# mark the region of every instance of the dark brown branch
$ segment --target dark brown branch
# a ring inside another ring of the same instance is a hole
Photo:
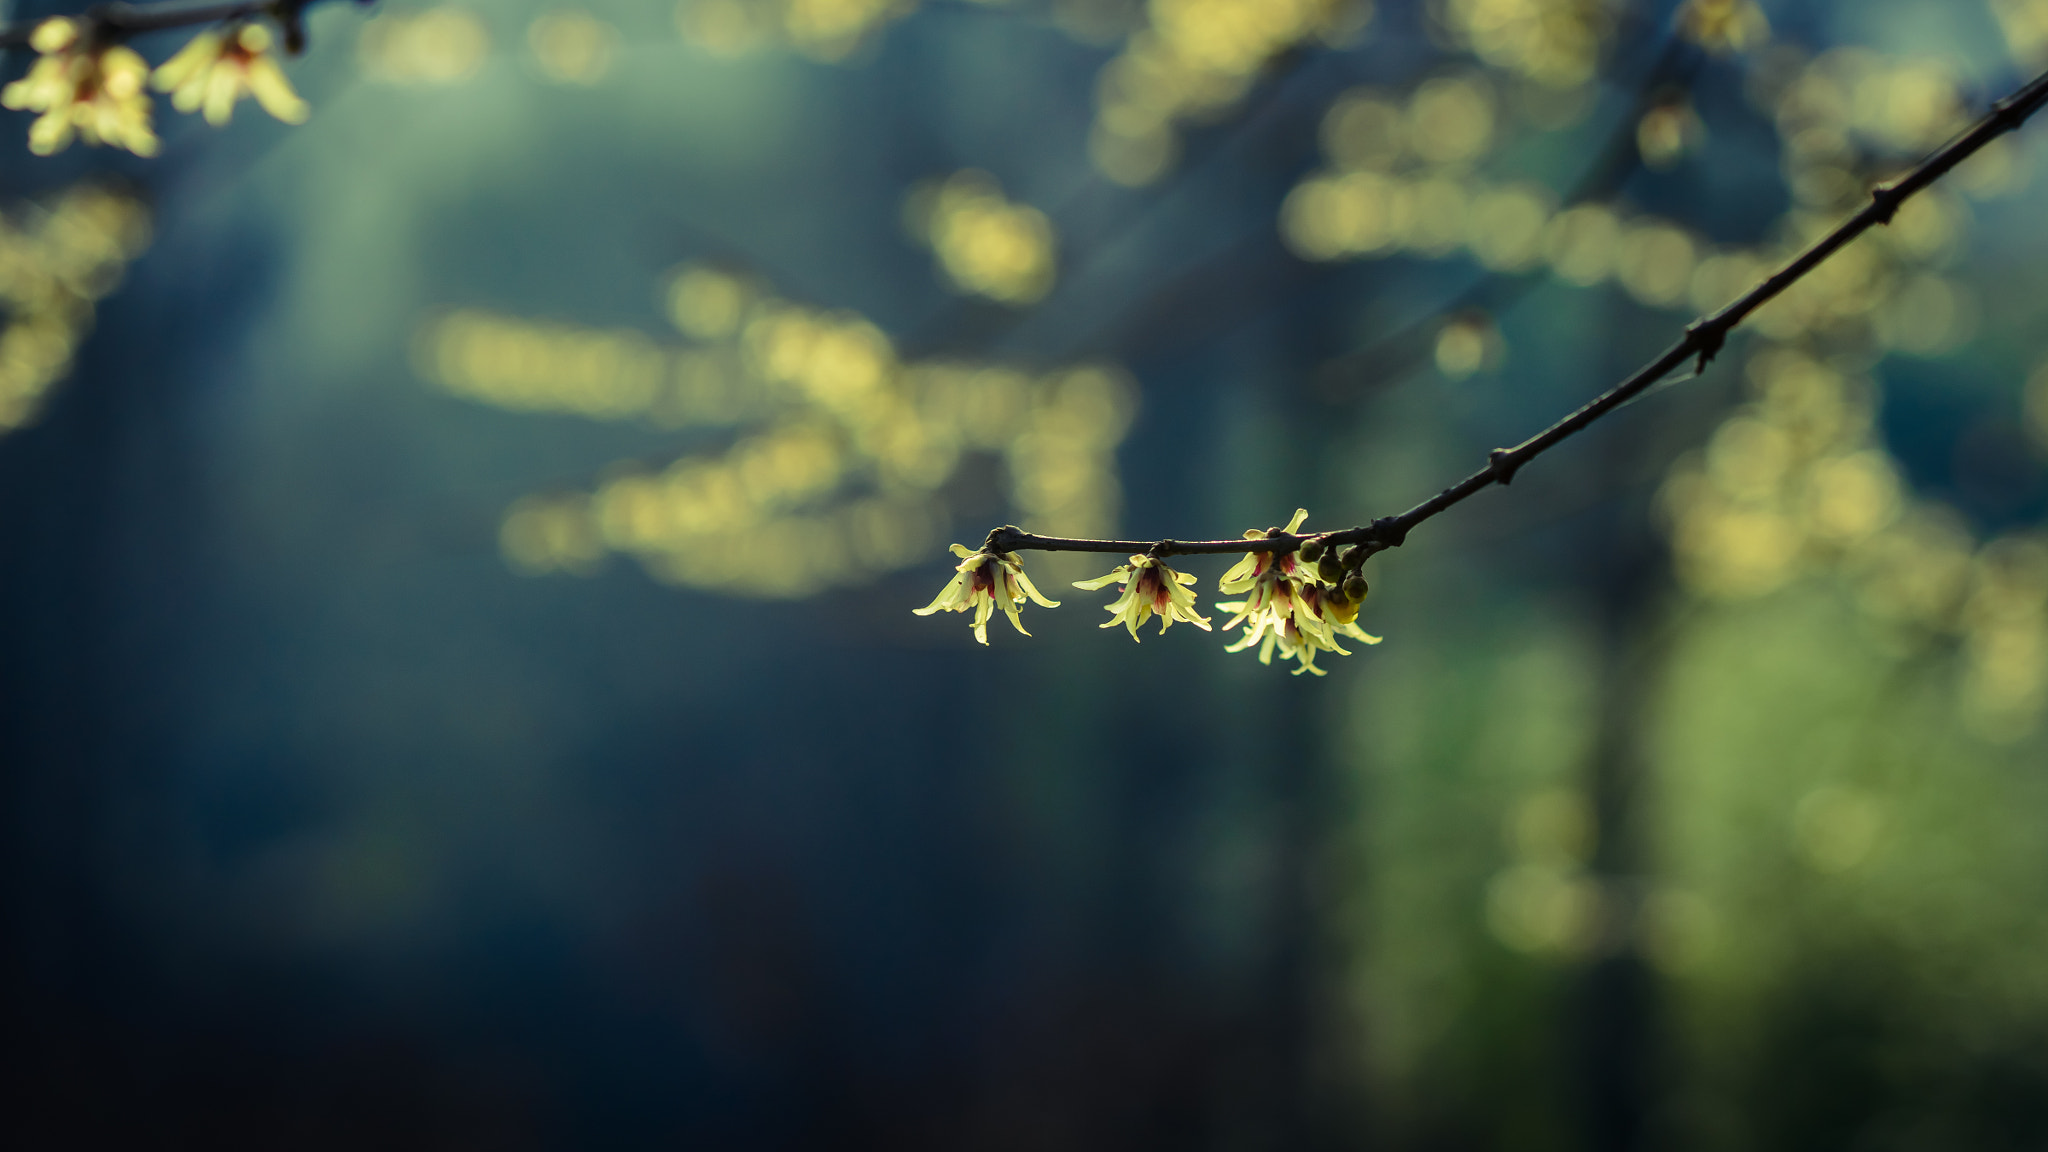
[[[1903,204],[1995,140],[2015,130],[2048,102],[2048,73],[2044,73],[1997,104],[1979,122],[1904,175],[1874,188],[1870,203],[1732,303],[1688,325],[1681,340],[1621,382],[1520,445],[1491,452],[1485,467],[1405,512],[1358,527],[1315,535],[1331,546],[1357,544],[1368,554],[1402,545],[1411,529],[1496,483],[1506,486],[1527,463],[1694,361],[1699,372],[1719,354],[1732,330],[1870,229],[1890,222]],[[1004,551],[1024,550],[1151,553],[1157,555],[1291,550],[1310,536],[1276,535],[1268,538],[1191,543],[1166,540],[1155,542],[1069,540],[1040,537],[1006,526],[991,533],[987,543]]]
[[[1267,538],[1202,541],[1122,541],[1047,537],[1025,532],[1015,526],[1004,526],[990,532],[984,547],[990,550],[1004,552],[1027,550],[1150,555],[1161,558],[1174,555],[1291,551],[1310,536],[1280,532]]]

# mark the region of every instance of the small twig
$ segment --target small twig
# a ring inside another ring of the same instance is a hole
[[[1028,550],[1150,555],[1157,558],[1178,555],[1292,551],[1314,534],[1298,535],[1281,532],[1264,538],[1202,541],[1180,541],[1169,539],[1154,541],[1124,541],[1048,537],[1026,532],[1011,524],[992,530],[983,546],[991,551],[1008,552]]]
[[[1082,540],[1041,537],[1007,526],[989,533],[988,546],[1001,551],[1027,550],[1148,553],[1154,555],[1290,551],[1314,537],[1331,546],[1358,545],[1367,555],[1402,545],[1411,529],[1496,483],[1506,486],[1529,461],[1625,404],[1692,360],[1699,373],[1721,352],[1730,333],[1760,307],[1774,300],[1870,228],[1890,223],[1903,204],[1995,140],[2017,129],[2048,101],[2048,72],[2001,100],[1972,127],[1898,179],[1881,184],[1872,190],[1870,203],[1732,303],[1687,325],[1683,338],[1628,378],[1516,447],[1491,451],[1485,467],[1405,512],[1346,530],[1306,535],[1277,534],[1257,539],[1192,542],[1165,540],[1153,542]]]

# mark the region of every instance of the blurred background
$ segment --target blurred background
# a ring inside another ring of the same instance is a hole
[[[1757,318],[1701,379],[1675,382],[1372,560],[1362,625],[1387,641],[1298,678],[1189,627],[1134,645],[1070,586],[1114,558],[1026,557],[1059,610],[1025,609],[1034,638],[913,615],[951,575],[944,547],[1009,521],[1056,534],[1223,538],[1309,510],[1312,531],[1402,511],[1632,370],[2048,60],[2048,0],[718,0],[321,5],[291,77],[315,113],[289,129],[250,106],[223,132],[157,104],[162,155],[26,152],[26,114],[0,116],[0,925],[12,1148],[2025,1149],[2048,1147],[2048,535],[2047,124],[1998,144]],[[1190,559],[1207,605],[1228,559]],[[184,41],[172,32],[136,42],[153,63]],[[15,20],[76,8],[21,0]]]

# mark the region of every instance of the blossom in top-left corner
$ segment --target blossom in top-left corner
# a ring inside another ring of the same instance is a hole
[[[1037,590],[1023,570],[1021,561],[1016,554],[982,550],[976,551],[954,543],[950,550],[962,559],[953,578],[930,604],[913,612],[918,615],[929,615],[939,611],[965,612],[972,609],[975,614],[972,625],[977,642],[988,645],[986,625],[994,610],[1000,607],[1020,634],[1030,635],[1019,620],[1018,609],[1027,598],[1044,607],[1058,607],[1057,602],[1048,600]]]
[[[42,113],[29,130],[30,151],[47,156],[67,147],[75,135],[94,145],[110,144],[143,156],[153,156],[160,146],[151,123],[151,101],[143,89],[151,71],[145,61],[131,49],[118,44],[96,45],[83,35],[78,22],[62,17],[43,21],[31,35],[30,44],[41,55],[25,76],[0,90],[0,106]]]

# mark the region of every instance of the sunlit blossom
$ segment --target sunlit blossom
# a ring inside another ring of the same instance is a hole
[[[1136,641],[1139,627],[1155,614],[1161,619],[1161,634],[1175,621],[1186,621],[1205,631],[1212,630],[1210,621],[1196,612],[1195,597],[1190,587],[1197,579],[1194,575],[1178,572],[1150,556],[1132,555],[1129,562],[1096,579],[1075,582],[1074,587],[1086,590],[1097,590],[1113,582],[1124,584],[1122,595],[1107,608],[1113,618],[1100,626],[1107,629],[1123,623]]]
[[[77,21],[58,17],[40,23],[29,40],[40,56],[25,76],[0,90],[0,107],[42,113],[29,129],[29,147],[37,155],[50,155],[67,147],[75,135],[91,145],[110,144],[143,156],[153,156],[160,145],[151,125],[151,103],[143,88],[149,73],[148,65],[133,50],[121,45],[94,45],[83,39]]]
[[[1356,601],[1343,593],[1349,578],[1330,588],[1320,583],[1315,568],[1302,562],[1295,551],[1249,553],[1223,577],[1219,585],[1225,593],[1247,593],[1245,600],[1220,603],[1216,606],[1235,615],[1221,627],[1226,631],[1243,626],[1243,636],[1225,651],[1241,651],[1257,646],[1260,662],[1269,665],[1276,650],[1282,658],[1300,661],[1296,673],[1325,674],[1313,661],[1318,650],[1350,654],[1337,643],[1339,636],[1374,645],[1381,639],[1364,633],[1354,622],[1363,593],[1363,579],[1358,581],[1360,596]],[[1307,517],[1306,509],[1298,509],[1281,533],[1295,533]],[[1263,539],[1273,533],[1246,532],[1245,539]]]
[[[233,107],[244,95],[253,95],[260,105],[278,120],[295,125],[309,118],[309,105],[295,93],[271,52],[273,37],[267,26],[244,24],[224,30],[205,31],[155,71],[152,84],[160,91],[171,93],[172,106],[183,112],[202,111],[207,122],[218,127],[230,122]]]
[[[1047,599],[1037,590],[1023,570],[1021,561],[1016,554],[971,550],[960,544],[952,544],[951,551],[962,559],[953,578],[930,604],[913,612],[918,615],[929,615],[939,611],[975,612],[972,626],[977,641],[987,646],[986,625],[995,609],[1001,608],[1019,633],[1029,635],[1019,619],[1018,608],[1027,598],[1044,607],[1057,607],[1058,603]]]
[[[1262,552],[1249,552],[1220,579],[1219,587],[1223,592],[1233,594],[1252,590],[1259,581],[1271,577],[1293,577],[1297,573],[1299,562],[1295,552]],[[1306,509],[1297,509],[1285,528],[1274,531],[1291,534],[1299,528],[1308,515]],[[1269,533],[1252,530],[1242,534],[1246,540],[1266,539]]]

